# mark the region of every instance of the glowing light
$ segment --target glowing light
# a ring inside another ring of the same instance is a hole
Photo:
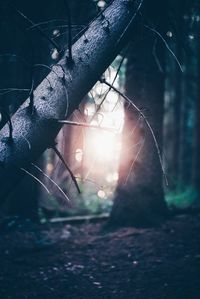
[[[83,148],[84,157],[83,164],[84,169],[83,174],[84,178],[88,179],[88,178],[98,182],[100,185],[109,184],[106,188],[106,191],[99,188],[101,190],[95,192],[99,198],[106,198],[111,197],[115,186],[118,180],[118,170],[121,147],[122,130],[124,122],[124,103],[122,98],[115,92],[104,84],[97,82],[92,90],[89,94],[89,102],[85,105],[84,112],[86,121],[93,126],[99,126],[99,128],[89,128],[85,130]],[[107,81],[112,84],[115,78],[114,86],[118,88],[122,85],[124,71],[122,70],[120,77],[120,82],[117,74],[117,68],[123,57],[118,57],[118,62],[113,63],[113,66],[109,67],[104,74]],[[76,154],[76,161],[81,161],[82,155],[77,149]],[[105,1],[98,1],[101,5],[105,4]]]
[[[99,6],[97,7],[104,8],[106,4],[106,2],[102,0],[101,0],[99,1],[98,1],[97,5]]]
[[[51,174],[54,168],[53,164],[52,163],[48,163],[46,166],[46,171],[47,169],[48,174]]]
[[[97,194],[99,198],[104,199],[106,198],[106,194],[103,190],[99,190]]]
[[[92,116],[95,112],[95,106],[93,105],[87,104],[84,110],[84,114],[88,116]]]
[[[93,120],[89,123],[92,125],[97,126],[98,124],[99,123],[95,120]]]
[[[108,112],[113,111],[113,110],[115,107],[119,99],[118,95],[114,92],[110,91],[108,96],[107,97],[107,101],[105,101],[103,105],[104,107]]]
[[[101,95],[107,91],[108,89],[109,88],[105,85],[100,84],[102,83],[97,82],[95,85],[94,90],[93,88],[93,92],[97,95]],[[98,102],[98,99],[95,99],[95,102],[97,100]]]
[[[51,55],[51,58],[54,60],[58,59],[59,55],[58,51],[56,50],[58,49],[53,49],[53,51]]]
[[[114,174],[113,172],[113,179],[114,181],[118,181],[119,175],[116,171]]]
[[[58,29],[54,29],[56,30],[53,30],[53,35],[55,36],[59,36],[60,35],[60,31]]]
[[[169,30],[166,34],[167,36],[171,38],[173,35],[174,34],[170,31]]]
[[[102,161],[110,161],[114,159],[115,155],[115,136],[113,133],[107,132],[101,132],[101,134],[94,134],[88,141],[88,151],[89,151],[91,155],[95,155],[96,159]]]
[[[77,162],[81,162],[83,158],[83,150],[81,149],[77,149],[75,154],[75,158]]]
[[[113,173],[109,173],[106,177],[106,179],[108,183],[117,182],[118,180],[119,175],[117,174],[119,173],[115,172]]]

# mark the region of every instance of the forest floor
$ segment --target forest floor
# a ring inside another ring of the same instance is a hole
[[[160,227],[147,229],[123,228],[113,231],[104,231],[104,223],[74,225],[64,224],[52,224],[34,225],[28,222],[24,225],[19,224],[17,229],[4,230],[0,231],[0,299],[59,299],[141,299],[200,299],[200,215],[182,215],[169,220]]]

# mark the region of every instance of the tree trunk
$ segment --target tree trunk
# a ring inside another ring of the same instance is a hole
[[[200,153],[199,155],[200,147],[200,40],[198,34],[197,36],[196,47],[195,51],[197,55],[197,80],[196,78],[197,86],[197,90],[195,95],[194,112],[195,110],[194,121],[194,135],[193,154],[193,165],[192,182],[195,189],[197,193],[198,199],[197,205],[199,205],[200,191]],[[198,2],[196,2],[196,7],[197,15],[199,15],[200,11],[200,6]],[[199,33],[199,28],[200,26],[198,21],[196,28],[195,27],[195,32]]]
[[[182,75],[179,67],[176,64],[175,77],[175,97],[173,106],[174,118],[174,124],[173,145],[173,157],[172,161],[173,165],[173,173],[172,171],[174,185],[173,183],[173,189],[177,189],[176,188],[178,184],[179,170],[179,165],[180,145],[180,130],[181,114],[181,110],[182,90]],[[181,62],[181,49],[179,44],[177,47],[177,56],[180,60]]]
[[[125,122],[123,132],[124,139],[123,143],[119,171],[119,182],[110,221],[111,225],[127,225],[142,226],[156,224],[167,215],[167,208],[164,200],[163,183],[163,177],[158,155],[152,136],[143,121],[138,122],[138,116],[130,110],[130,106],[126,105]],[[136,105],[142,109],[151,125],[160,147],[162,147],[162,133],[163,111],[164,89],[164,74],[160,72],[152,54],[155,42],[155,38],[152,33],[144,29],[139,45],[131,48],[128,57],[126,77],[126,94]],[[162,45],[158,40],[156,48],[157,57],[164,68],[164,53]],[[140,151],[140,145],[144,139],[144,145]],[[131,138],[127,143],[127,135]]]
[[[57,65],[55,65],[45,81],[43,81],[34,92],[35,105],[34,114],[30,113],[27,107],[27,103],[19,109],[12,119],[14,129],[13,134],[14,138],[13,143],[9,144],[5,141],[5,137],[9,135],[6,127],[1,131],[0,154],[1,159],[0,176],[0,197],[2,201],[10,192],[18,182],[24,173],[21,168],[27,169],[32,161],[35,161],[53,142],[61,127],[57,120],[62,119],[71,114],[78,106],[83,97],[91,88],[108,66],[123,46],[127,39],[129,33],[128,29],[133,20],[140,1],[132,1],[115,0],[109,6],[95,21],[91,23],[84,35],[73,45],[73,64],[69,65],[66,52]]]
[[[199,152],[200,148],[200,85],[198,85],[198,93],[196,97],[195,106],[195,119],[194,138],[194,143],[193,162],[193,185],[198,194],[198,199],[200,196],[200,156]],[[199,80],[200,78],[200,62],[199,64]]]

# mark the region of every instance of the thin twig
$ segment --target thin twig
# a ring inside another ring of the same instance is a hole
[[[122,39],[129,29],[133,21],[137,15],[141,8],[144,1],[145,0],[141,0],[140,3],[139,3],[137,8],[135,12],[129,22],[119,38],[117,42],[117,46],[121,41]]]
[[[76,176],[76,179],[78,179],[82,181],[82,183],[88,182],[93,184],[97,187],[96,188],[98,187],[97,191],[99,189],[103,190],[104,188],[104,186],[99,184],[94,180],[89,178],[84,178]]]
[[[34,29],[39,26],[44,25],[51,23],[58,22],[64,22],[65,24],[66,20],[67,19],[51,19],[53,20],[44,21],[36,23],[28,28],[27,29],[27,30],[31,30]]]
[[[98,129],[107,131],[112,132],[114,133],[115,131],[114,129],[105,127],[102,127],[98,125],[92,125],[90,124],[77,122],[65,120],[58,120],[59,123],[64,124],[76,126],[79,126],[87,128]]]
[[[57,155],[64,165],[68,171],[72,179],[72,180],[74,183],[76,187],[79,194],[81,193],[81,192],[75,177],[73,173],[70,168],[69,168],[67,164],[62,156],[62,155],[56,147],[57,146],[55,146],[50,147],[54,150]]]
[[[4,89],[0,89],[0,96],[13,92],[19,91],[22,92],[27,92],[30,90],[28,89],[14,88],[2,88]]]
[[[146,25],[144,25],[144,27],[150,30],[160,37],[160,38],[163,42],[168,50],[174,58],[178,65],[181,71],[182,72],[183,72],[183,68],[177,57],[170,47],[167,42],[164,38],[157,30]]]
[[[56,186],[56,187],[67,200],[68,201],[70,201],[69,197],[68,197],[59,185],[50,177],[39,167],[33,163],[30,164],[35,168],[41,173],[52,183],[54,183],[52,184]]]
[[[46,39],[58,50],[59,54],[63,52],[63,51],[59,45],[53,40],[38,26],[36,28],[41,35]],[[35,23],[23,13],[19,10],[12,4],[10,4],[10,5],[15,12],[24,19],[30,24],[32,25],[30,26],[35,26]]]
[[[46,190],[49,195],[50,193],[50,192],[48,188],[46,187],[44,183],[43,183],[35,176],[27,170],[21,167],[20,166],[20,170],[24,172],[31,177],[36,181]]]
[[[112,4],[113,0],[111,0],[105,7],[105,8],[98,13],[88,24],[73,37],[72,42],[73,43],[82,35],[83,35],[95,19],[96,20],[99,16],[103,16],[104,11]],[[67,32],[65,32],[60,35],[60,36],[66,33]]]
[[[154,42],[152,54],[153,54],[154,58],[160,72],[163,73],[164,73],[163,67],[162,66],[157,55],[156,50],[157,40],[157,38]]]
[[[98,106],[98,107],[91,119],[90,122],[94,119],[98,112],[101,108],[101,107],[106,99],[109,93],[112,88],[110,86],[108,90],[109,91],[107,91],[102,100]],[[111,84],[113,86],[116,80],[120,70],[125,58],[125,56],[123,56],[120,62],[118,67],[114,78]]]

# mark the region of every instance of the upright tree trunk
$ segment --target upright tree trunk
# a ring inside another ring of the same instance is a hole
[[[179,157],[179,164],[178,162],[179,168],[179,177],[178,182],[181,189],[185,186],[189,184],[189,179],[188,170],[189,172],[188,165],[188,156],[189,152],[188,145],[188,123],[189,113],[190,107],[188,91],[189,91],[188,86],[189,82],[188,72],[188,68],[187,68],[184,73],[183,80],[183,98],[181,102],[181,108],[180,106],[181,111],[180,128],[180,135],[179,146],[180,150]]]
[[[126,140],[123,141],[120,165],[119,170],[119,182],[112,212],[111,213],[111,219],[110,223],[116,225],[134,225],[138,226],[156,224],[167,215],[167,208],[164,200],[163,183],[163,177],[158,155],[152,136],[143,120],[138,126],[138,116],[130,110],[130,105],[126,105],[125,121],[123,133]],[[162,148],[162,134],[163,112],[164,90],[164,73],[161,73],[152,54],[155,44],[155,37],[153,33],[147,29],[143,29],[139,45],[133,47],[129,50],[126,77],[126,94],[136,105],[142,109],[152,127],[160,148]],[[157,40],[156,54],[163,69],[164,67],[164,53],[162,44]],[[144,144],[139,154],[138,153],[140,146],[137,145],[139,141],[139,145],[144,139]],[[127,135],[132,139],[127,142]],[[131,164],[133,169],[130,170]],[[133,150],[131,151],[131,143]]]
[[[200,40],[198,35],[196,36],[197,40],[196,44],[197,62],[197,80],[196,78],[197,86],[197,91],[195,97],[195,105],[194,126],[194,135],[193,154],[193,173],[192,182],[194,187],[197,192],[198,196],[198,200],[197,204],[199,205],[200,191],[200,144]],[[196,8],[196,9],[199,14],[200,10],[200,5],[198,4]],[[199,34],[199,28],[200,26],[198,22],[196,30]]]
[[[165,101],[163,133],[163,156],[165,168],[168,176],[169,189],[175,191],[178,185],[180,161],[179,157],[180,153],[180,136],[181,114],[182,88],[182,74],[180,68],[175,60],[172,60],[171,53],[166,53],[166,82],[165,87],[166,91],[165,96]],[[175,45],[173,41],[169,45],[176,55],[182,63],[181,55],[182,49],[179,43]]]
[[[181,111],[182,91],[182,75],[179,67],[176,63],[175,78],[175,87],[174,85],[175,91],[175,97],[173,106],[174,118],[173,122],[174,124],[173,146],[173,173],[172,171],[174,185],[173,183],[173,186],[175,190],[178,184],[178,180],[180,173],[179,154],[180,156],[180,131],[181,115]],[[178,58],[181,62],[182,61],[181,56],[181,47],[178,43],[176,54]]]
[[[198,194],[198,199],[200,196],[200,153],[199,155],[200,147],[200,85],[198,85],[198,93],[196,97],[195,106],[195,119],[194,138],[194,144],[193,163],[193,184]],[[200,70],[199,73],[199,78],[198,82],[200,79]]]

